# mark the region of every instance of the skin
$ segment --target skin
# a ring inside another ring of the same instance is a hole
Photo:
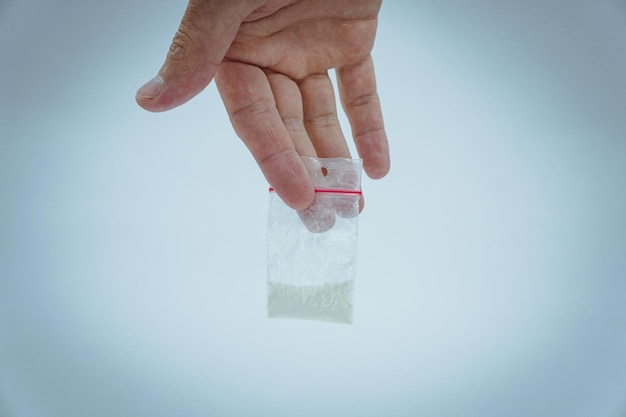
[[[235,131],[249,149],[271,186],[290,207],[299,211],[312,205],[315,195],[312,183],[300,156],[336,157],[350,157],[348,146],[339,125],[333,86],[327,70],[335,68],[341,103],[350,123],[354,140],[366,174],[375,179],[385,176],[390,166],[388,146],[376,84],[373,61],[370,54],[375,37],[380,0],[191,0],[159,74],[138,90],[136,98],[139,105],[149,111],[165,111],[184,103],[200,92],[214,79]]]

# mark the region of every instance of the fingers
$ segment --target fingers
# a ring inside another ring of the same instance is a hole
[[[307,133],[314,146],[318,156],[323,158],[334,157],[351,158],[350,151],[338,120],[334,89],[328,73],[312,75],[299,82],[302,97],[305,123]],[[359,204],[359,213],[364,208],[364,199],[360,195]]]
[[[281,117],[283,123],[299,155],[315,157],[317,153],[309,137],[305,128],[304,122],[302,98],[298,85],[291,79],[283,74],[266,71],[269,83],[276,102],[276,107]]]
[[[334,202],[331,197],[322,193],[317,193],[313,204],[304,210],[298,211],[298,214],[304,226],[312,233],[323,233],[331,229],[334,225],[336,221]]]
[[[296,210],[300,210],[310,206],[315,196],[312,182],[303,163],[277,110],[277,105],[265,73],[258,67],[242,63],[226,61],[221,64],[216,75],[216,84],[236,132],[246,145],[259,165],[267,180],[287,205]]]
[[[283,74],[268,72],[267,75],[277,104],[277,108],[296,149],[301,156],[336,157],[350,158],[350,153],[338,121],[333,86],[327,74],[318,74],[307,78],[297,83]],[[318,233],[331,229],[335,220],[335,212],[343,217],[350,217],[356,215],[351,204],[347,209],[343,201],[336,199],[330,201],[322,194],[317,194],[313,204],[299,214],[305,225],[310,231]],[[309,166],[309,173],[315,181],[317,175],[322,176],[322,170]],[[360,195],[358,213],[363,209],[364,201]]]
[[[319,157],[341,157],[350,158],[350,153],[338,120],[334,89],[327,73],[312,75],[298,82],[302,98],[302,102],[304,114],[304,124],[309,137],[312,142]]]
[[[137,91],[136,100],[139,105],[147,110],[154,111],[168,110],[186,102],[206,87],[212,79],[218,67],[235,36],[243,19],[260,5],[258,0],[244,2],[225,0],[190,0],[178,30],[175,35],[164,63],[157,76],[145,84]]]
[[[390,168],[389,149],[383,121],[382,112],[378,95],[376,91],[376,83],[373,62],[371,56],[353,65],[337,69],[338,85],[341,99],[344,109],[352,127],[352,132],[357,149],[362,159],[365,172],[373,179],[381,178],[387,174]]]

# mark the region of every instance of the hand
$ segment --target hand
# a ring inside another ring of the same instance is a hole
[[[370,53],[375,37],[380,0],[190,0],[188,6],[164,63],[157,76],[138,90],[136,99],[140,106],[151,111],[164,111],[184,103],[205,88],[214,77],[233,126],[251,152],[271,186],[290,207],[300,210],[310,206],[314,199],[314,189],[300,156],[337,157],[351,157],[338,122],[334,91],[327,71],[335,67],[341,101],[352,128],[352,134],[366,173],[373,178],[382,178],[389,171],[389,152],[376,85],[373,63]]]

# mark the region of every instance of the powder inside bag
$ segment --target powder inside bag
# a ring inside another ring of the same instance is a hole
[[[326,284],[311,286],[301,286],[286,284],[282,284],[270,282],[268,286],[268,313],[269,317],[297,318],[344,323],[352,323],[352,281],[345,281],[338,284]]]

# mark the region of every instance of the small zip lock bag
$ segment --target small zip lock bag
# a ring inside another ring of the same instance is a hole
[[[270,187],[267,242],[268,258],[268,317],[273,318],[291,318],[352,324],[354,282],[355,278],[359,203],[361,196],[361,179],[362,161],[344,158],[324,158],[302,157],[313,181],[316,191],[314,203],[308,209],[297,211],[290,209]]]

